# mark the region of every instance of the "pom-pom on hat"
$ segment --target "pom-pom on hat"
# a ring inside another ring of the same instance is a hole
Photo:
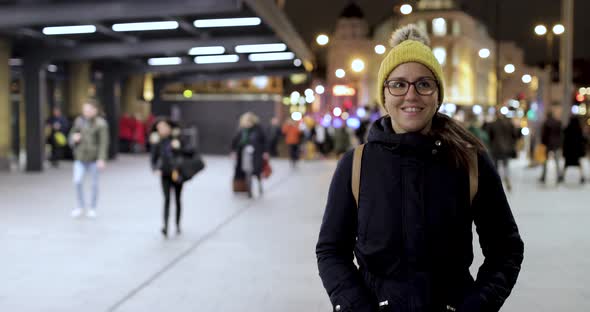
[[[420,63],[430,69],[438,83],[439,90],[438,93],[438,104],[442,104],[444,97],[444,84],[442,67],[434,55],[430,46],[430,41],[427,34],[414,24],[410,24],[395,31],[391,39],[392,48],[382,61],[380,67],[378,74],[378,94],[377,98],[380,105],[384,106],[384,84],[389,75],[396,67],[402,64],[412,62]]]

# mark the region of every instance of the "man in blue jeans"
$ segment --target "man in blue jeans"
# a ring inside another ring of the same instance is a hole
[[[98,115],[98,109],[97,104],[91,101],[86,101],[83,106],[82,116],[79,116],[75,121],[69,136],[69,141],[74,153],[73,181],[76,187],[78,202],[78,206],[72,211],[71,215],[76,218],[81,216],[82,212],[87,208],[86,215],[91,218],[97,217],[96,208],[98,193],[98,170],[106,167],[106,161],[109,142],[108,131],[108,126],[106,120]],[[88,206],[85,201],[83,187],[83,183],[85,175],[90,175],[92,184],[91,193],[91,200]]]

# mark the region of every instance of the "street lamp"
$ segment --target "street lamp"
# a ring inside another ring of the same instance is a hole
[[[351,63],[351,67],[353,71],[358,73],[363,71],[365,67],[365,66],[364,62],[360,59],[356,59]]]
[[[535,33],[539,36],[547,35],[547,50],[549,61],[550,62],[552,61],[553,43],[554,35],[560,35],[564,33],[565,31],[565,27],[561,24],[557,24],[552,27],[552,31],[548,33],[546,26],[541,24],[535,27]]]
[[[527,74],[523,75],[521,79],[522,79],[523,83],[527,84],[531,83],[533,79],[531,75]]]
[[[547,59],[546,69],[549,73],[549,86],[547,89],[547,94],[549,103],[551,103],[551,88],[550,86],[552,82],[553,78],[553,65],[552,67],[553,59],[553,45],[554,35],[562,35],[565,31],[565,27],[561,24],[557,24],[553,26],[550,33],[545,25],[540,24],[535,27],[535,32],[538,36],[542,36],[546,35],[547,45],[547,55],[548,61]]]
[[[400,12],[404,15],[408,15],[412,13],[413,9],[413,7],[409,4],[403,4],[400,8]]]
[[[536,34],[542,36],[540,35],[545,35],[547,32],[547,28],[543,25],[537,25],[534,30]]]
[[[560,24],[555,24],[552,29],[553,31],[556,35],[560,35],[564,33],[565,32],[565,28],[564,26]]]
[[[385,46],[384,46],[380,44],[378,45],[376,45],[374,49],[377,54],[381,54],[380,55],[385,53],[386,51],[386,50]]]
[[[329,43],[329,38],[328,36],[324,34],[321,34],[317,36],[316,41],[319,45],[323,46]]]
[[[490,55],[491,54],[489,49],[485,48],[479,50],[479,56],[484,59],[488,58]]]
[[[509,74],[510,74],[514,73],[515,69],[515,66],[512,64],[507,64],[506,66],[505,64],[504,71]]]

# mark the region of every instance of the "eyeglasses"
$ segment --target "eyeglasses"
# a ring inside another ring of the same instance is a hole
[[[407,94],[411,85],[413,85],[416,91],[419,95],[426,96],[432,95],[436,91],[438,90],[438,85],[436,80],[431,78],[422,78],[416,81],[412,82],[401,80],[389,80],[384,83],[384,87],[386,87],[392,96],[403,96]]]

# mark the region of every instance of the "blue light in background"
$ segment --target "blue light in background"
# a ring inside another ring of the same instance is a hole
[[[334,128],[341,128],[344,124],[342,119],[336,118],[335,118],[332,123]]]
[[[330,127],[332,121],[332,117],[328,114],[326,114],[323,118],[321,122],[321,125],[324,127]]]
[[[356,111],[357,116],[360,118],[361,118],[365,117],[367,113],[365,108],[363,107],[359,107]]]
[[[350,117],[352,118],[347,119],[346,123],[348,127],[354,129],[358,129],[360,126],[360,121],[359,119],[355,117]]]

